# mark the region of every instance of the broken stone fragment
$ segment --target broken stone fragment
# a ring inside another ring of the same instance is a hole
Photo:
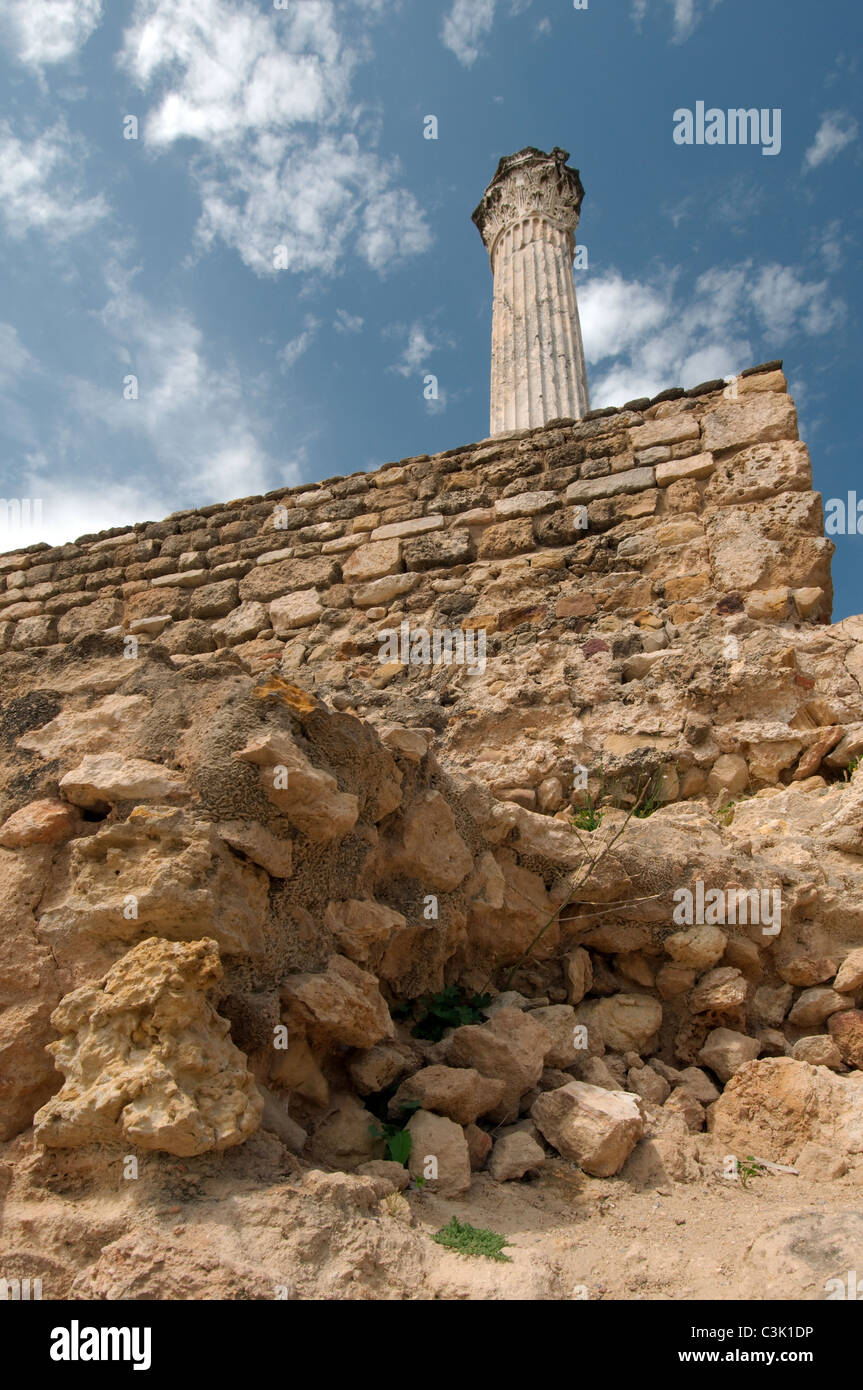
[[[470,1152],[462,1127],[446,1117],[418,1109],[411,1118],[406,1127],[411,1136],[411,1151],[407,1164],[412,1178],[423,1177],[432,1191],[446,1197],[453,1197],[469,1190],[471,1179]]]
[[[311,840],[326,841],[344,837],[352,830],[359,816],[359,802],[355,795],[340,792],[335,777],[314,767],[289,734],[272,730],[256,736],[241,750],[233,755],[236,759],[258,765],[261,786],[270,802],[280,810],[292,824]]]
[[[48,1047],[66,1080],[61,1090],[37,1112],[34,1121],[37,1141],[49,1147],[74,1147],[86,1144],[122,1144],[184,1156],[225,1149],[243,1142],[259,1125],[265,1103],[241,1053],[230,1040],[228,1021],[220,1017],[206,996],[223,975],[215,941],[171,942],[152,937],[134,947],[95,985],[83,986],[65,997],[51,1017],[62,1038]]]
[[[292,872],[292,841],[278,837],[256,821],[238,821],[220,822],[218,829],[219,834],[233,849],[238,850],[264,869],[274,878],[289,878]]]
[[[315,1040],[323,1044],[341,1044],[358,1048],[369,1048],[380,1041],[394,1036],[393,1023],[375,977],[341,955],[332,955],[325,972],[296,974],[288,977],[282,987],[281,996],[290,1013]]]
[[[759,1040],[726,1028],[717,1028],[710,1032],[698,1054],[698,1060],[712,1071],[724,1083],[728,1082],[740,1068],[757,1057],[761,1049]]]
[[[435,1065],[419,1070],[402,1083],[389,1103],[388,1109],[391,1117],[398,1118],[407,1102],[419,1102],[421,1108],[441,1114],[461,1125],[472,1123],[495,1108],[501,1102],[505,1089],[504,1081],[484,1076],[470,1068]]]
[[[393,869],[428,885],[429,889],[453,890],[465,879],[473,864],[469,849],[458,832],[452,810],[439,791],[429,790],[420,794],[404,813],[400,841],[392,845]]]
[[[495,1142],[487,1165],[490,1175],[498,1182],[522,1179],[527,1173],[538,1171],[546,1161],[545,1152],[531,1135],[522,1131],[510,1133],[502,1136]]]
[[[31,802],[12,814],[0,827],[0,846],[9,849],[16,849],[38,844],[56,844],[64,842],[79,833],[81,822],[80,814],[67,803],[52,799],[44,799]]]
[[[554,1043],[552,1035],[529,1014],[517,1009],[504,1008],[497,1011],[487,1023],[480,1025],[466,1025],[456,1029],[449,1041],[446,1054],[449,1065],[473,1068],[484,1076],[504,1081],[505,1089],[500,1103],[489,1112],[491,1119],[501,1123],[517,1118],[521,1097],[540,1080],[545,1056]]]
[[[160,764],[137,758],[127,758],[117,753],[87,754],[80,764],[60,779],[59,786],[67,800],[83,808],[95,809],[121,801],[161,801],[188,798],[189,792],[183,775]]]
[[[610,1177],[619,1171],[644,1133],[644,1122],[635,1096],[624,1092],[610,1091],[579,1081],[573,1081],[569,1085],[541,1094],[529,1112],[544,1137],[559,1153],[579,1164],[585,1172],[598,1177]]]

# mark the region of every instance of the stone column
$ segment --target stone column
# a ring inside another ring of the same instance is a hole
[[[567,167],[568,152],[556,147],[550,155],[530,146],[502,159],[473,216],[489,254],[494,281],[492,345],[490,435],[541,426],[556,418],[581,419],[589,409],[586,371],[572,267],[575,250],[575,234],[584,191],[577,171]]]

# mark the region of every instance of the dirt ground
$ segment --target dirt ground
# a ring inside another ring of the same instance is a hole
[[[121,1156],[42,1154],[25,1135],[0,1148],[0,1266],[5,1277],[42,1277],[44,1299],[87,1299],[614,1300],[822,1300],[855,1270],[863,1274],[863,1164],[840,1178],[822,1182],[782,1174],[756,1175],[746,1185],[723,1178],[721,1159],[706,1136],[693,1136],[693,1181],[663,1183],[589,1178],[565,1160],[549,1160],[537,1178],[502,1184],[477,1173],[467,1194],[453,1200],[430,1192],[407,1192],[405,1202],[382,1198],[371,1180],[308,1169],[268,1136],[256,1136],[240,1151],[182,1161],[144,1156],[137,1181],[123,1179]],[[449,1252],[430,1238],[453,1217],[505,1234],[507,1263]]]

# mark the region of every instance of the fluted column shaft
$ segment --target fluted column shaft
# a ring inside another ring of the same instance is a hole
[[[494,289],[492,338],[490,435],[542,425],[555,418],[582,418],[589,408],[586,370],[572,267],[574,244],[572,233],[558,227],[538,215],[503,229],[493,250]]]

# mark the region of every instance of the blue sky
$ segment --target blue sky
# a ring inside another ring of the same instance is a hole
[[[825,499],[859,486],[861,171],[860,167],[861,6],[851,0],[588,0],[584,10],[565,0],[285,0],[285,6],[250,0],[4,0],[0,29],[0,481],[4,498],[42,498],[39,533],[0,537],[3,549],[35,539],[62,541],[86,532],[466,443],[486,436],[492,279],[471,214],[501,155],[528,145],[567,148],[587,190],[577,240],[587,248],[588,269],[576,272],[593,406],[727,374],[781,355]],[[676,145],[675,109],[707,107],[781,109],[781,150],[767,157],[758,145]],[[863,610],[857,536],[838,537],[836,617]],[[426,374],[438,377],[438,400],[424,399]],[[437,116],[438,139],[423,138],[427,115]],[[137,377],[138,399],[125,399],[127,377]]]

